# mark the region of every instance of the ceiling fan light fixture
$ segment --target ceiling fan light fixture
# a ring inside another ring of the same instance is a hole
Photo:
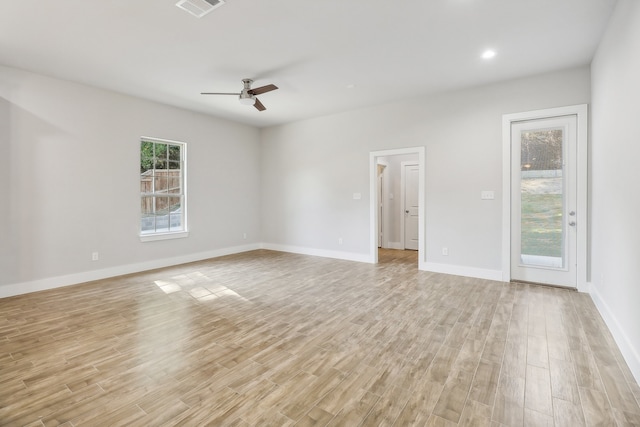
[[[251,106],[255,104],[256,100],[256,98],[252,95],[244,96],[241,94],[239,98],[239,102],[243,105],[246,105]]]

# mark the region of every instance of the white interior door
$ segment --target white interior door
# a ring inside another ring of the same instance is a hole
[[[419,167],[417,163],[402,163],[402,178],[401,176],[403,195],[404,241],[404,249],[418,250],[419,244],[419,223],[418,219],[419,203]]]
[[[576,222],[580,214],[577,209],[577,115],[562,116],[515,122],[511,124],[511,279],[523,281],[570,287],[577,287],[577,231]]]
[[[384,230],[383,224],[385,219],[384,214],[384,174],[385,166],[378,164],[377,196],[378,206],[378,248],[383,248],[384,246],[383,236]]]

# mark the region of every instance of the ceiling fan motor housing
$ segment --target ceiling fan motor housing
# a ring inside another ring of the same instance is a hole
[[[247,89],[245,89],[240,93],[239,98],[239,100],[241,104],[246,105],[254,105],[256,100],[255,96],[249,93],[248,93]]]
[[[244,87],[239,96],[239,100],[241,104],[246,105],[254,105],[255,103],[255,96],[248,91],[251,89],[251,84],[253,83],[253,79],[243,79],[242,82],[243,80]]]

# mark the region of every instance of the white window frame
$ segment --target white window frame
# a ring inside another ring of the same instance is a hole
[[[188,237],[187,212],[187,145],[185,142],[169,140],[143,136],[140,138],[138,151],[140,156],[142,156],[141,148],[143,142],[149,142],[159,144],[175,145],[180,146],[180,169],[181,191],[179,195],[181,198],[181,206],[180,208],[182,229],[174,231],[164,231],[142,232],[142,210],[140,210],[140,215],[138,219],[139,239],[144,242],[181,238]],[[153,196],[155,192],[147,193],[140,192],[140,201],[145,197]],[[139,165],[141,160],[139,156]]]

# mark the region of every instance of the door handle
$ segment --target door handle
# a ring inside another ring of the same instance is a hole
[[[405,210],[405,213],[408,214],[409,214],[409,210]]]

